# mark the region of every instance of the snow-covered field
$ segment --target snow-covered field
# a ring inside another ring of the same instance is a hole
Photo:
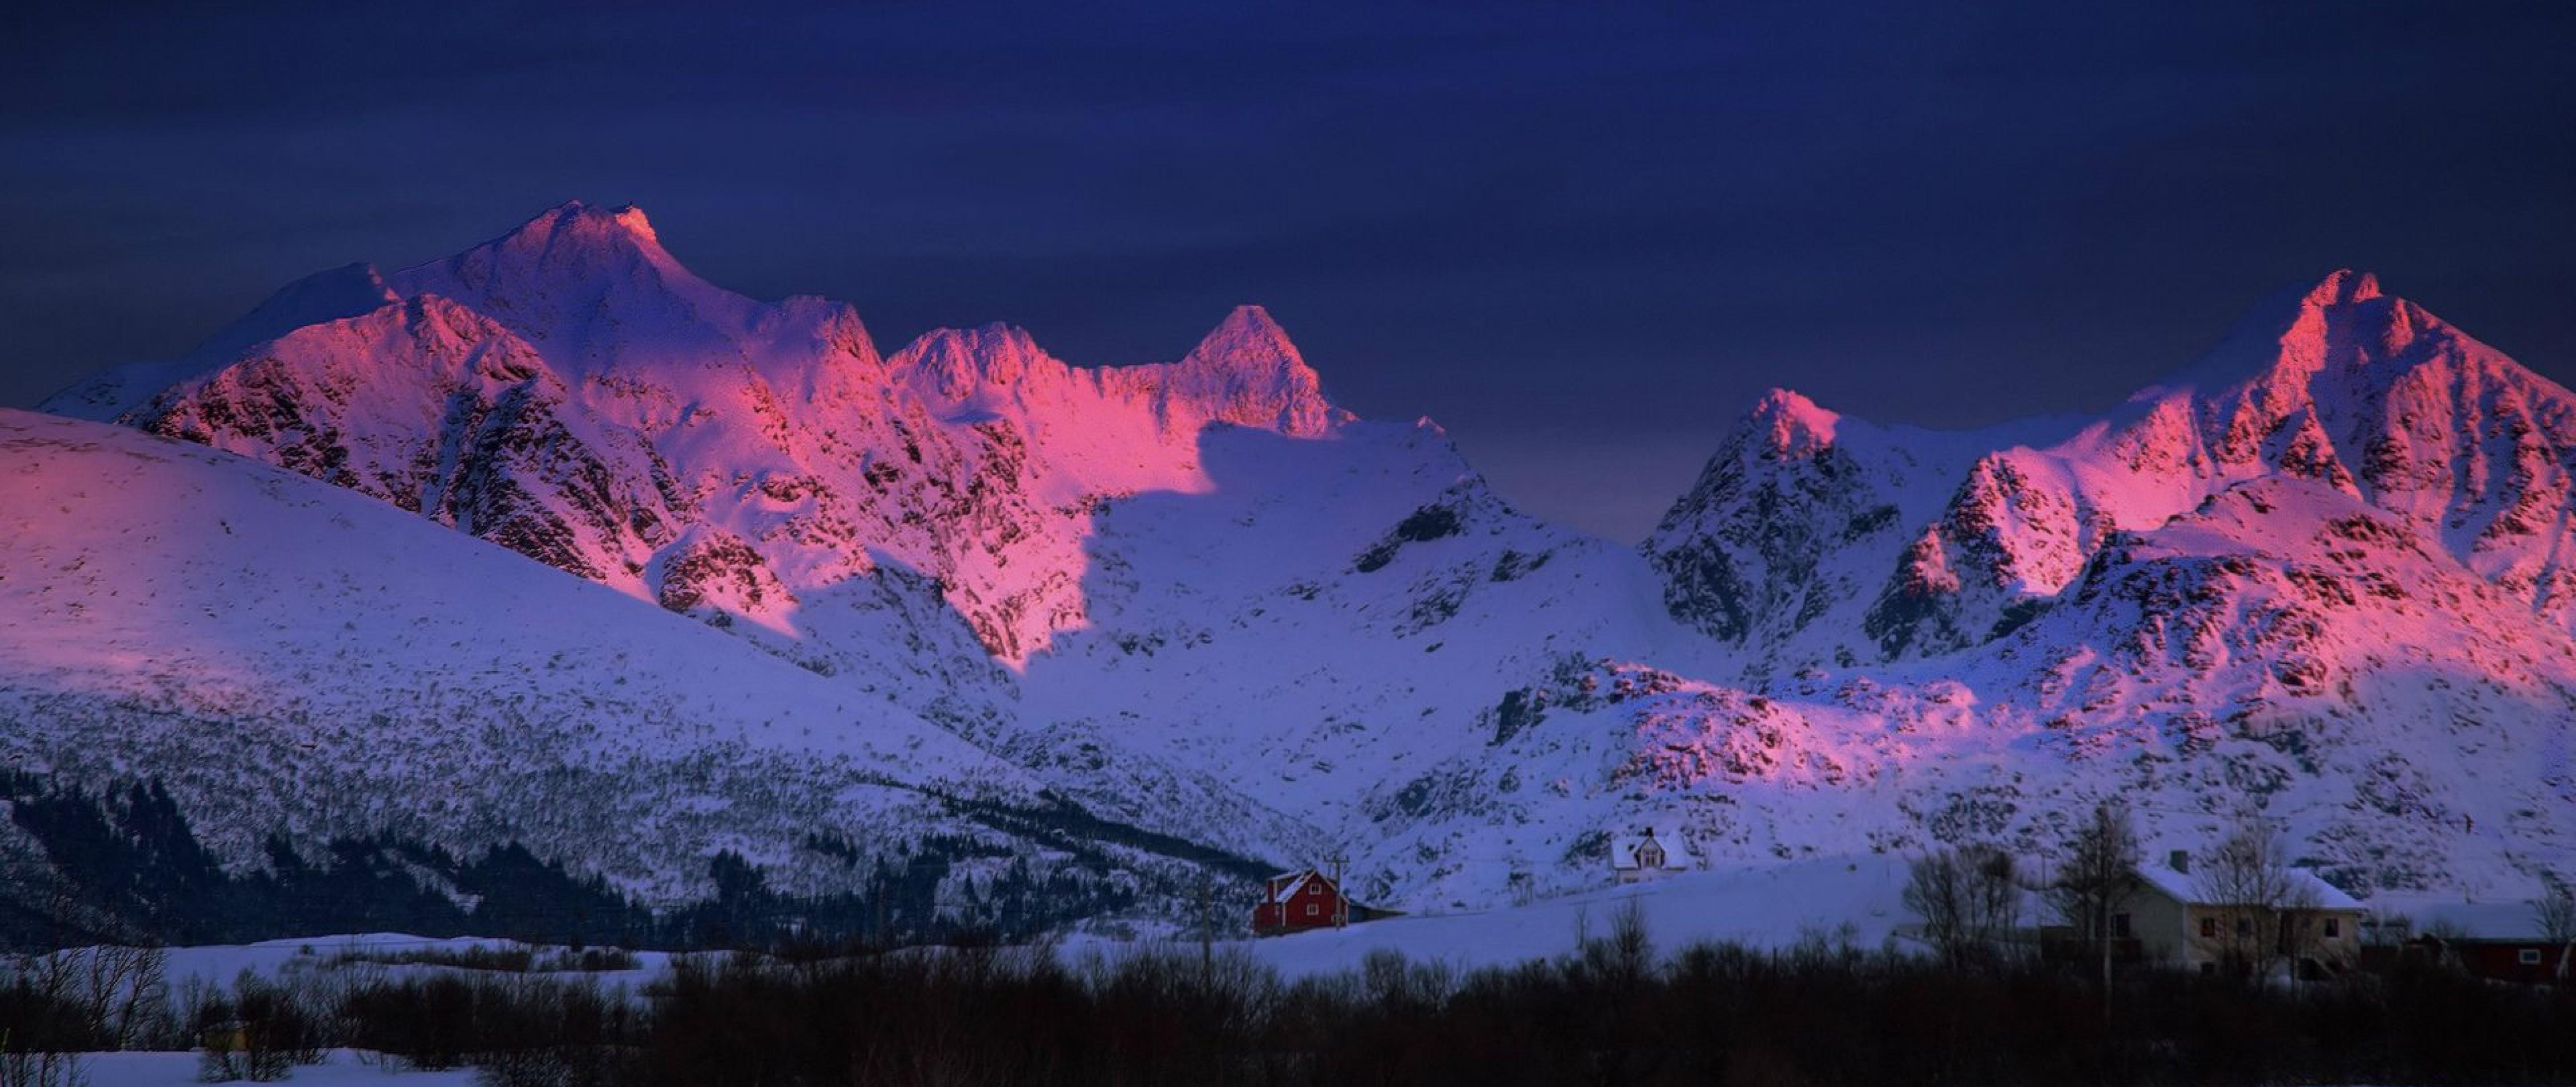
[[[1908,864],[1895,856],[1850,856],[1715,868],[1491,909],[1405,916],[1274,938],[1224,938],[1219,948],[1247,956],[1289,981],[1362,969],[1372,955],[1395,951],[1414,964],[1439,964],[1460,972],[1557,958],[1575,951],[1586,937],[1606,937],[1623,913],[1632,909],[1642,916],[1655,955],[1666,956],[1698,943],[1729,943],[1774,951],[1804,944],[1921,950],[1906,933],[1914,919],[1900,901]],[[171,949],[166,966],[174,986],[189,978],[224,984],[243,971],[274,977],[338,969],[333,960],[345,955],[386,956],[417,952],[532,948],[507,941],[427,938],[398,933],[370,933],[232,946]],[[335,1049],[323,1065],[295,1068],[293,1083],[321,1085],[385,1084],[415,1087],[473,1082],[471,1069],[413,1073],[371,1054]],[[182,1051],[86,1054],[82,1068],[91,1087],[156,1087],[197,1082],[198,1057]],[[1055,945],[1054,952],[1069,965],[1136,954],[1194,954],[1189,943],[1139,943],[1078,936]],[[647,952],[635,971],[576,975],[636,991],[671,968],[672,955]],[[2402,894],[2373,904],[2389,911],[2435,916],[2462,905]],[[2466,908],[2493,913],[2523,906],[2493,902]],[[361,969],[448,970],[443,966],[366,967]],[[2034,901],[2027,921],[2040,921]]]
[[[1584,937],[1605,937],[1618,914],[1632,906],[1640,909],[1658,953],[1668,953],[1694,943],[1727,942],[1777,949],[1807,938],[1848,939],[1861,947],[1878,948],[1911,920],[1899,901],[1907,870],[1903,861],[1882,857],[1816,859],[1777,865],[1678,874],[1664,879],[1491,910],[1392,918],[1352,926],[1242,942],[1241,947],[1288,978],[1354,969],[1373,951],[1396,951],[1414,961],[1437,961],[1464,969],[1509,965],[1566,954]]]
[[[1887,856],[1822,859],[1677,874],[1667,878],[1493,909],[1397,917],[1266,939],[1239,935],[1240,918],[1229,916],[1221,945],[1241,949],[1289,979],[1358,968],[1369,954],[1384,950],[1465,969],[1509,965],[1571,953],[1585,936],[1603,937],[1621,911],[1639,908],[1659,953],[1697,943],[1722,942],[1777,949],[1814,937],[1879,948],[1911,920],[1899,901],[1907,865]],[[437,939],[398,933],[372,933],[170,949],[165,969],[174,987],[189,977],[224,985],[245,970],[267,977],[330,967],[341,955],[394,956],[420,951],[534,948],[514,941],[469,938]],[[1076,935],[1055,945],[1060,957],[1076,959],[1096,954],[1109,957],[1165,946]],[[564,975],[638,986],[670,968],[671,954],[646,951],[635,970]]]
[[[1902,862],[1881,857],[1827,859],[1679,874],[1666,879],[1489,910],[1392,918],[1349,927],[1266,939],[1228,938],[1225,946],[1240,949],[1288,979],[1357,969],[1370,953],[1391,949],[1416,962],[1438,962],[1463,970],[1555,957],[1572,951],[1584,935],[1605,936],[1616,915],[1633,904],[1641,909],[1658,954],[1706,940],[1775,948],[1817,935],[1876,948],[1908,919],[1897,899],[1906,873]],[[165,971],[174,989],[191,979],[224,986],[245,971],[269,978],[328,969],[341,955],[392,956],[414,952],[531,947],[507,940],[430,938],[400,933],[369,933],[168,950]],[[470,1068],[428,1073],[404,1070],[370,1054],[335,1049],[322,1065],[296,1067],[291,1082],[322,1087],[369,1084],[423,1087],[474,1082]],[[189,1051],[86,1054],[81,1063],[91,1087],[160,1087],[198,1083],[198,1055]],[[637,987],[670,968],[670,955],[644,951],[635,971],[563,975]],[[1095,955],[1111,958],[1159,947],[1077,937],[1057,946],[1058,954],[1071,961]],[[445,967],[409,966],[390,970],[437,970]]]
[[[295,1067],[288,1082],[304,1087],[346,1087],[381,1084],[403,1087],[458,1087],[476,1082],[474,1069],[463,1068],[435,1071],[416,1071],[389,1064],[374,1054],[344,1049],[330,1050],[322,1064]],[[83,1055],[79,1065],[89,1087],[176,1087],[203,1084],[197,1052],[114,1052]]]
[[[370,933],[265,941],[244,945],[217,945],[168,949],[163,972],[174,988],[192,978],[216,986],[228,985],[245,970],[262,977],[277,977],[291,972],[328,969],[342,959],[375,960],[425,953],[520,950],[545,952],[557,949],[508,940],[483,938],[433,938],[401,933]],[[643,982],[667,969],[670,956],[667,952],[636,951],[637,969],[622,971],[588,971],[578,975],[608,984]],[[388,970],[432,970],[440,967],[400,964],[383,966]]]

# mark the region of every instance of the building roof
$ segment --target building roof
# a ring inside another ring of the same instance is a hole
[[[1672,871],[1688,870],[1689,853],[1678,834],[1662,835],[1651,829],[1641,833],[1614,837],[1611,846],[1611,860],[1615,870],[1634,870],[1642,868],[1638,855],[1643,846],[1650,841],[1660,846],[1665,856],[1659,870]]]
[[[1266,904],[1281,904],[1290,901],[1311,881],[1320,881],[1327,890],[1334,889],[1331,880],[1315,870],[1310,869],[1301,872],[1284,874],[1272,877],[1271,886],[1278,890],[1266,900]]]
[[[2141,881],[2167,897],[2189,905],[2228,905],[2214,899],[2203,887],[2204,873],[2198,874],[2179,872],[2168,866],[2142,863],[2133,872]],[[2312,899],[2307,905],[2315,909],[2358,912],[2365,909],[2359,901],[2305,868],[2289,868],[2286,872],[2292,893]]]
[[[2426,902],[2409,911],[2414,936],[2431,935],[2438,928],[2468,940],[2541,943],[2547,941],[2528,901],[2474,902]]]

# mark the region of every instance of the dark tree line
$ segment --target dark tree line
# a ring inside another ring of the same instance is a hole
[[[2419,969],[2296,993],[2171,972],[2125,978],[2111,1015],[2104,1015],[2097,981],[2084,972],[2025,962],[1963,972],[1934,959],[1817,942],[1777,952],[1707,944],[1659,957],[1641,929],[1625,923],[1562,958],[1466,972],[1382,952],[1357,970],[1287,981],[1241,954],[1139,953],[1111,962],[1066,962],[1038,947],[852,957],[790,963],[748,956],[686,963],[644,996],[645,1011],[619,1046],[587,1051],[584,1068],[612,1083],[820,1085],[881,1083],[1226,1084],[1949,1084],[2265,1084],[2287,1082],[2576,1083],[2576,994],[2488,986],[2450,973]]]
[[[1959,969],[1937,958],[1867,950],[1817,937],[1782,951],[1698,944],[1664,957],[1632,914],[1563,957],[1468,972],[1380,951],[1355,970],[1286,980],[1239,950],[1204,958],[1184,949],[1069,961],[1041,945],[803,956],[742,953],[688,957],[636,992],[590,980],[469,970],[243,979],[175,1016],[230,1074],[271,1079],[332,1046],[355,1046],[419,1068],[472,1067],[495,1086],[738,1084],[777,1087],[909,1083],[1261,1085],[1382,1084],[1856,1084],[2100,1085],[2331,1083],[2576,1084],[2576,992],[2492,985],[2417,964],[2331,986],[2260,988],[2184,972],[2123,975],[2109,1015],[2090,973],[2023,960]],[[0,1004],[22,1024],[49,1024],[70,1045],[97,1045],[79,1012],[57,1011],[0,978]]]

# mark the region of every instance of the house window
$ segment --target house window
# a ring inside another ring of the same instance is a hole
[[[2112,914],[2111,921],[2111,934],[2116,938],[2124,939],[2132,937],[2132,925],[2131,914],[2124,912]]]
[[[2529,966],[2535,966],[2540,964],[2542,960],[2542,954],[2538,949],[2526,948],[2518,951],[2518,964]]]
[[[1309,917],[1317,916],[1319,912],[1319,906],[1313,903],[1310,903],[1305,906],[1305,915]]]
[[[2252,920],[2248,918],[2238,918],[2236,924],[2236,933],[2239,938],[2250,937],[2253,931]]]
[[[2199,935],[2205,939],[2215,939],[2217,935],[2217,920],[2212,917],[2201,917],[2199,921]]]
[[[2339,939],[2341,935],[2340,926],[2340,919],[2330,917],[2323,920],[2323,937],[2330,939]]]

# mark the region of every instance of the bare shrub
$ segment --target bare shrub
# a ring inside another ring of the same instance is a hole
[[[1943,961],[1955,969],[1991,963],[2001,956],[2001,948],[2018,921],[2020,893],[2011,855],[1991,846],[1972,845],[1938,851],[1911,862],[1902,902],[1921,921],[1923,938]]]
[[[2066,843],[2066,859],[2045,897],[2062,922],[2075,929],[2089,959],[2098,963],[2105,990],[2110,985],[2114,916],[2130,893],[2142,851],[2132,818],[2126,806],[2108,802],[2097,805]]]
[[[325,1049],[322,1019],[306,988],[287,976],[273,982],[246,970],[238,976],[230,993],[212,996],[197,1008],[191,1026],[197,1037],[202,1078],[209,1082],[240,1080],[263,1082],[284,1079],[295,1065],[320,1063]]]
[[[2217,935],[2206,940],[2227,974],[2249,978],[2263,973],[2276,958],[2295,962],[2312,951],[2318,938],[2311,917],[2317,905],[2314,889],[2288,863],[2288,847],[2279,834],[2255,818],[2248,817],[2209,855],[2197,879],[2197,891],[2205,906],[2217,913]]]
[[[2533,922],[2545,940],[2557,948],[2554,976],[2563,981],[2571,977],[2571,960],[2576,960],[2576,887],[2562,878],[2552,878],[2545,884],[2543,895],[2532,903]]]

